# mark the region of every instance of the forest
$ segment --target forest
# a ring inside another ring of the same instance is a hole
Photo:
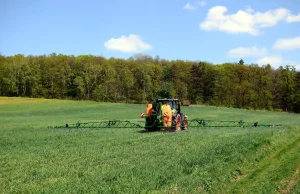
[[[296,71],[294,67],[287,65],[283,65],[276,69],[272,68],[270,63],[262,67],[256,64],[244,64],[243,59],[235,63],[214,64],[204,61],[165,60],[158,56],[154,57],[144,54],[136,54],[127,59],[113,58],[107,59],[101,56],[87,55],[66,55],[53,53],[48,55],[31,55],[25,56],[21,54],[10,56],[0,55],[0,96],[82,100],[91,100],[105,102],[143,103],[150,102],[155,98],[180,98],[185,105],[194,104],[200,104],[224,107],[229,107],[259,110],[269,110],[293,112],[300,113],[300,72]]]

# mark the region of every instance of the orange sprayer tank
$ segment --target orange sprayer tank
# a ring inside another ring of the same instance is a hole
[[[151,115],[152,111],[152,104],[147,104],[146,111],[146,115],[149,116]]]
[[[170,125],[171,127],[172,121],[172,112],[171,108],[168,104],[164,104],[163,106],[162,104],[162,115],[164,116],[162,120],[163,120],[164,124],[167,124],[165,125],[169,127]]]

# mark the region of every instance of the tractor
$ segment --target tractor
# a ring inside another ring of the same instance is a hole
[[[153,103],[149,104],[146,105],[146,114],[142,113],[141,112],[141,117],[146,119],[145,120],[145,129],[148,131],[159,131],[163,129],[164,131],[173,132],[177,131],[186,130],[188,129],[188,116],[181,112],[181,101],[177,99],[154,99]]]
[[[145,118],[145,125],[141,125],[127,120],[115,120],[88,122],[78,122],[74,124],[68,124],[56,126],[48,126],[48,128],[70,128],[68,129],[77,128],[140,128],[144,128],[148,131],[160,131],[162,130],[168,132],[187,131],[188,127],[191,128],[195,128],[210,127],[212,128],[221,127],[283,127],[279,124],[276,125],[272,124],[258,124],[257,120],[253,125],[253,122],[244,122],[243,120],[231,121],[217,121],[197,118],[188,120],[188,116],[181,112],[181,101],[177,99],[154,99],[153,102],[146,105],[146,113],[141,113],[141,118]]]

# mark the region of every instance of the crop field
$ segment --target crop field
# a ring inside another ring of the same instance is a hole
[[[142,128],[106,129],[85,129],[47,128],[47,126],[71,124],[79,121],[84,122],[116,119],[121,120],[129,120],[137,123],[145,120],[140,117],[140,113],[145,111],[145,105],[135,104],[103,103],[87,101],[56,100],[0,97],[0,193],[269,193],[300,193],[300,115],[280,112],[274,112],[198,106],[182,107],[184,113],[188,115],[189,119],[198,118],[220,120],[241,120],[269,124],[282,124],[283,128],[265,128],[261,127],[239,128],[191,128],[187,131],[172,133],[157,132],[147,133]]]

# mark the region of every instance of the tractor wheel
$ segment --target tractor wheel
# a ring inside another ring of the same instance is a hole
[[[188,130],[188,117],[189,116],[185,115],[184,114],[183,119],[182,125],[183,124],[182,130],[186,130],[184,131]]]
[[[178,114],[175,119],[176,122],[176,126],[175,124],[176,128],[176,131],[181,131],[181,120],[182,122],[181,116],[182,115]]]

